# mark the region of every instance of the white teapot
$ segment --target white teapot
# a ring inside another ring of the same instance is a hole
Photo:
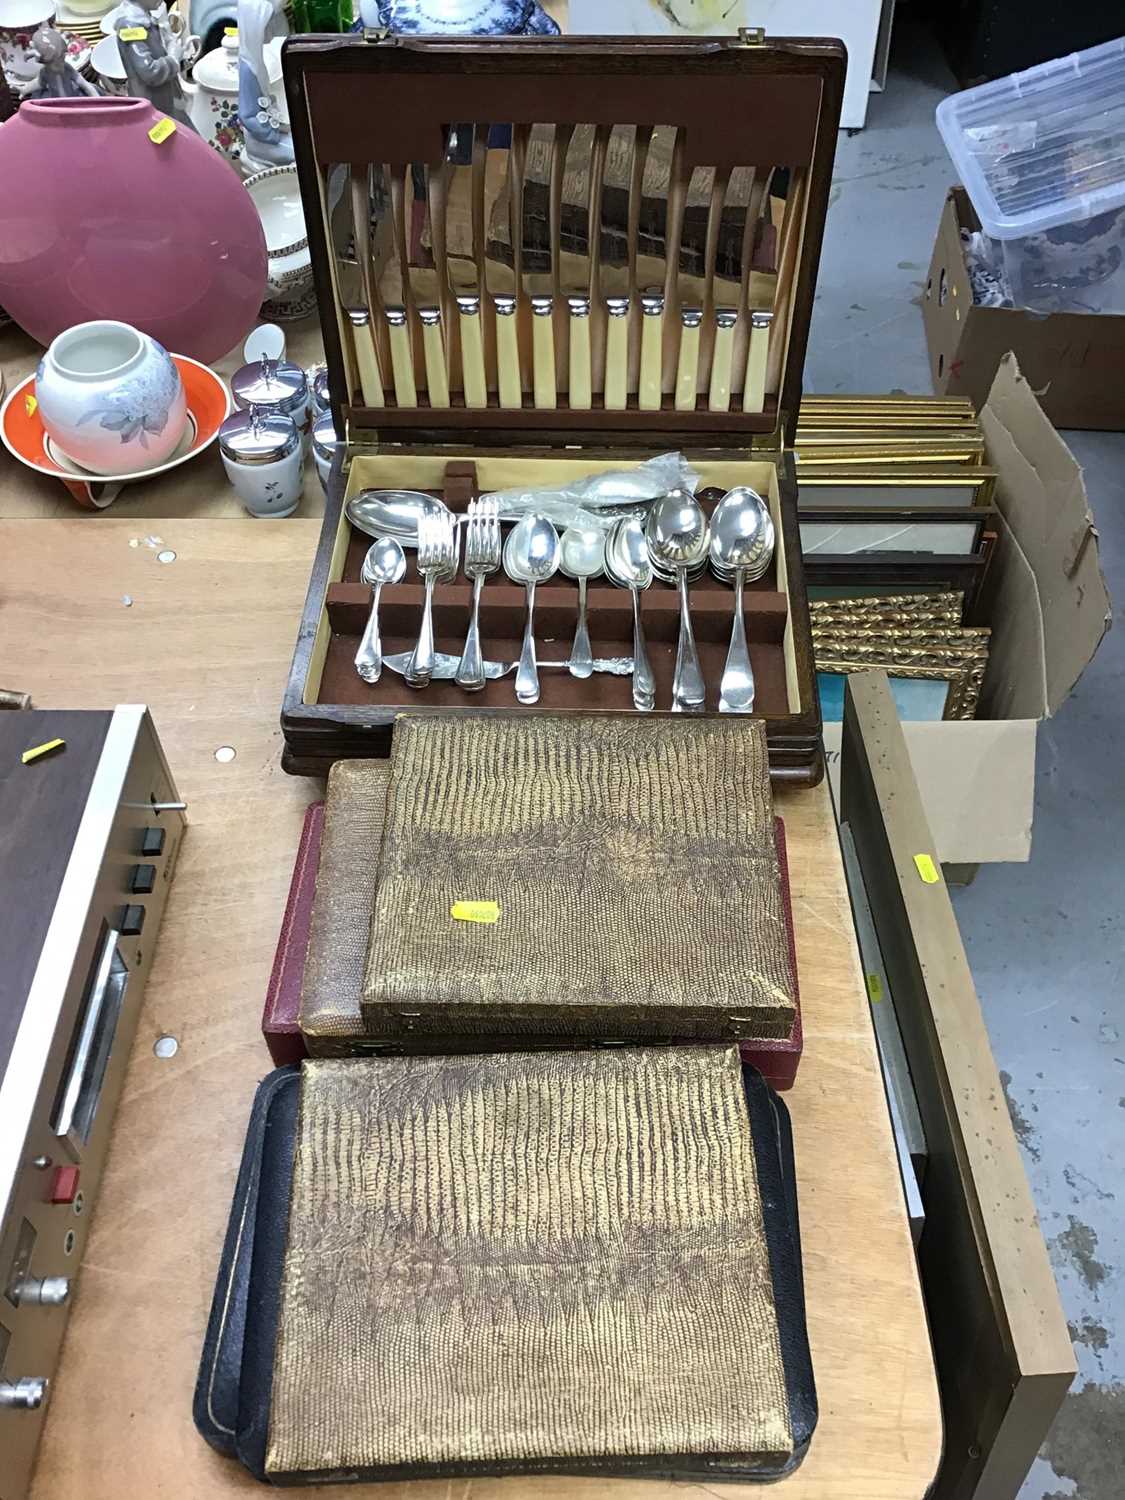
[[[244,173],[256,169],[244,163],[245,141],[238,110],[239,94],[239,47],[237,34],[232,31],[223,37],[221,45],[205,55],[193,66],[191,78],[181,80],[191,120],[197,131],[216,150]],[[279,41],[267,45],[266,52],[271,94],[282,109],[280,45]]]

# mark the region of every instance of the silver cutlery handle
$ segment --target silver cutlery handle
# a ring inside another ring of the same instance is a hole
[[[703,712],[705,699],[705,687],[694,638],[690,614],[687,569],[680,567],[677,572],[680,597],[680,630],[673,690],[673,712]]]
[[[425,599],[418,640],[405,676],[409,686],[420,688],[427,686],[433,673],[434,663],[434,643],[432,619],[432,603],[436,574],[430,571],[425,577]]]
[[[730,645],[721,684],[720,712],[749,713],[754,709],[755,683],[748,650],[743,610],[743,574],[740,568],[735,574],[735,602]]]
[[[382,652],[379,625],[379,606],[382,583],[372,586],[372,599],[365,627],[355,659],[355,666],[358,674],[367,684],[373,684],[379,681],[382,669]]]
[[[569,662],[569,670],[571,675],[579,679],[585,679],[592,675],[593,669],[592,652],[587,620],[587,579],[581,576],[578,581],[579,589],[579,602],[577,626]]]
[[[631,591],[633,610],[634,634],[633,670],[633,700],[635,709],[642,711],[653,710],[655,702],[655,685],[647,650],[642,623],[640,590],[634,587]]]
[[[455,681],[464,691],[472,692],[482,690],[486,682],[479,631],[479,608],[484,576],[479,574],[474,578],[469,627],[464,648],[457,670]]]
[[[522,648],[516,679],[516,696],[520,703],[533,704],[538,701],[540,694],[535,648],[533,619],[536,583],[532,581],[527,584],[527,616]]]

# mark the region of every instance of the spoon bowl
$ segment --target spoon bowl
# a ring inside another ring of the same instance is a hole
[[[710,555],[712,563],[725,572],[756,569],[768,549],[772,554],[773,524],[762,498],[750,487],[736,487],[727,493],[713,512],[711,523]]]
[[[595,578],[603,572],[606,548],[606,534],[601,529],[571,526],[564,532],[560,543],[559,560],[560,570],[564,576],[577,580]]]
[[[606,545],[606,567],[610,577],[619,586],[644,590],[652,584],[654,572],[642,524],[638,519],[621,519],[614,525]]]
[[[366,553],[361,571],[361,581],[371,587],[398,583],[404,578],[406,567],[406,560],[402,545],[397,539],[388,536],[375,540]]]
[[[374,538],[393,537],[405,547],[417,547],[419,519],[426,515],[448,514],[448,509],[442,501],[424,492],[392,489],[370,489],[353,496],[346,504],[347,520],[359,530]]]
[[[650,510],[645,527],[645,535],[653,561],[667,569],[692,568],[707,556],[709,529],[705,513],[693,495],[678,490],[671,492],[655,502]]]
[[[505,544],[503,558],[505,571],[512,581],[528,585],[544,582],[558,570],[560,554],[559,538],[554,526],[547,518],[533,513],[523,517],[510,533]]]

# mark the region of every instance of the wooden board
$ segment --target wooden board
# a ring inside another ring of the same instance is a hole
[[[914,858],[922,855],[941,871],[889,687],[882,672],[851,675],[845,698],[841,768],[841,813],[855,840],[929,1147],[923,1198],[927,1218],[918,1250],[941,1384],[946,1433],[945,1455],[934,1493],[938,1500],[1014,1500],[1075,1373],[1073,1350],[951,902],[941,876],[924,880]]]
[[[0,622],[8,677],[33,693],[38,706],[84,707],[147,699],[184,797],[190,823],[150,979],[40,1456],[34,1500],[115,1500],[127,1494],[198,1500],[257,1493],[255,1482],[206,1446],[190,1422],[192,1387],[252,1092],[271,1065],[258,1026],[305,805],[324,793],[321,783],[282,774],[278,707],[319,527],[312,521],[163,521],[160,535],[177,560],[161,565],[136,522],[103,517],[0,523]],[[928,1336],[826,784],[776,798],[786,825],[806,1039],[803,1065],[787,1101],[793,1115],[811,1346],[822,1414],[806,1462],[782,1487],[786,1500],[922,1500],[938,1465],[942,1428]],[[684,1491],[665,1483],[542,1478],[379,1486],[350,1492],[378,1500],[668,1500]],[[181,1042],[174,1059],[156,1059],[152,1043],[166,1031]],[[223,744],[238,752],[227,765],[213,758]],[[751,1487],[723,1486],[723,1496],[750,1495]]]

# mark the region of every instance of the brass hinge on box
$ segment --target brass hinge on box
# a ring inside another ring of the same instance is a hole
[[[753,47],[764,47],[766,43],[766,31],[764,26],[755,26],[751,27],[740,27],[738,34],[739,40],[744,46]]]

